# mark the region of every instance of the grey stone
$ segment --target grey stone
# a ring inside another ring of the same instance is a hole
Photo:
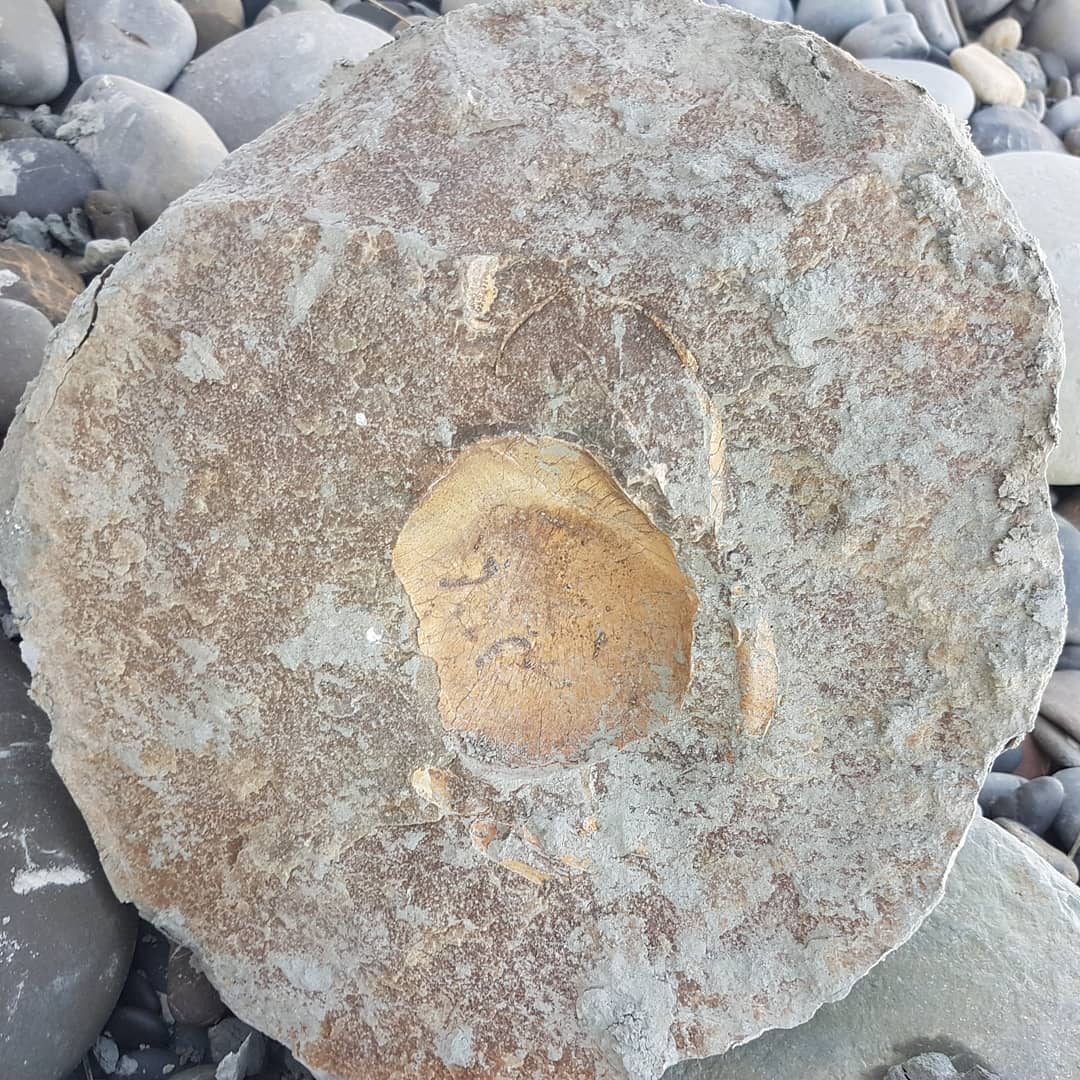
[[[88,275],[96,275],[109,266],[116,264],[130,249],[130,241],[125,238],[99,239],[90,241],[85,247],[83,255],[78,264],[78,269],[81,274]]]
[[[243,1080],[257,1071],[255,1067],[256,1056],[264,1053],[259,1050],[254,1040],[262,1040],[262,1036],[256,1033],[245,1038],[239,1049],[226,1055],[218,1065],[216,1073],[216,1080]]]
[[[243,1053],[245,1062],[252,1073],[261,1071],[265,1063],[266,1041],[263,1035],[235,1017],[228,1017],[210,1028],[208,1032],[211,1060],[219,1064],[232,1055]]]
[[[949,14],[946,0],[905,0],[905,7],[915,18],[922,33],[929,45],[948,53],[959,47],[961,43],[957,30]]]
[[[1028,90],[1024,101],[1023,108],[1038,120],[1042,121],[1046,112],[1046,100],[1045,96],[1041,91],[1035,90]]]
[[[1011,773],[997,772],[992,771],[987,776],[978,794],[978,804],[983,813],[988,813],[993,804],[1004,795],[1014,792],[1026,783],[1025,779]]]
[[[929,52],[929,46],[914,17],[908,13],[882,16],[853,28],[841,39],[840,46],[858,58],[887,58],[925,60]]]
[[[1066,852],[1072,850],[1080,836],[1080,768],[1074,767],[1057,771],[1055,777],[1062,786],[1065,793],[1062,805],[1052,827],[1052,839]]]
[[[1074,0],[1041,0],[1025,28],[1025,39],[1029,45],[1053,51],[1065,61],[1071,74],[1080,73],[1080,5]]]
[[[0,235],[5,241],[10,240],[44,251],[51,251],[53,247],[47,226],[38,218],[21,211],[8,221],[0,230]]]
[[[1027,88],[1039,90],[1045,92],[1048,86],[1046,75],[1038,58],[1031,53],[1020,49],[1007,49],[995,54],[1021,78]]]
[[[143,1046],[166,1047],[170,1041],[170,1030],[162,1017],[148,1010],[128,1005],[118,1005],[107,1022],[105,1029],[121,1050],[132,1050]]]
[[[140,226],[148,227],[172,201],[206,178],[227,154],[224,145],[204,118],[181,101],[139,83],[117,76],[99,76],[87,80],[74,96],[65,115],[66,122],[61,132],[93,165],[105,186],[122,197],[131,207]]]
[[[167,89],[194,54],[197,38],[196,28],[190,16],[177,0],[67,0],[66,19],[78,71],[83,80],[104,75],[122,76],[157,90]]]
[[[1047,96],[1048,100],[1058,102],[1062,101],[1074,94],[1074,90],[1071,81],[1067,78],[1056,78],[1049,81]]]
[[[1048,82],[1061,78],[1068,78],[1070,73],[1067,63],[1056,53],[1046,50],[1039,50],[1038,56]]]
[[[1005,105],[993,105],[976,110],[970,118],[972,138],[977,148],[986,156],[1023,152],[1027,153],[1039,151],[1064,155],[1065,151],[1062,141],[1024,108]]]
[[[1066,671],[1054,671],[1045,689],[1039,708],[1039,712],[1074,737],[1080,739],[1080,671]]]
[[[0,0],[0,103],[11,105],[37,105],[55,98],[64,88],[68,80],[68,54],[63,32],[45,0]]]
[[[359,60],[392,38],[389,34],[361,20],[329,12],[300,12],[267,21],[227,39],[192,62],[173,86],[172,93],[205,117],[229,150],[250,141],[292,109],[317,95],[323,80],[338,60]]]
[[[884,960],[841,1001],[828,1003],[802,1027],[769,1033],[718,1058],[685,1063],[666,1072],[664,1080],[773,1080],[790,1075],[796,1062],[798,1080],[850,1080],[881,1076],[882,1070],[919,1051],[948,1053],[956,1067],[969,1071],[978,1066],[1010,1080],[1056,1080],[1080,1074],[1080,1047],[1075,1038],[1074,1004],[1080,987],[1080,891],[1006,832],[989,821],[976,818],[959,853],[941,901],[914,936]],[[1036,979],[1018,978],[1017,972],[1038,972]]]
[[[972,24],[983,22],[1000,13],[1008,4],[1009,0],[956,0],[958,10],[965,23]]]
[[[1067,670],[1080,670],[1080,646],[1074,645],[1066,645],[1063,649],[1057,664],[1058,669]]]
[[[996,817],[994,822],[1042,858],[1059,873],[1075,885],[1080,877],[1077,864],[1058,849],[1044,840],[1021,823],[1005,817]]]
[[[887,14],[884,0],[800,0],[796,10],[796,20],[798,24],[836,43],[852,29],[859,25]]]
[[[118,904],[105,878],[84,822],[50,762],[47,718],[28,698],[25,684],[28,678],[11,645],[0,642],[0,831],[0,996],[5,1020],[0,1026],[0,1076],[7,1078],[51,1078],[65,1075],[94,1043],[120,992],[131,954],[135,922],[134,911]],[[6,315],[0,312],[0,323],[7,328]]]
[[[86,159],[69,146],[54,140],[35,137],[7,140],[0,144],[0,216],[13,216],[23,211],[38,218],[51,213],[64,213],[81,205],[89,192],[100,186],[93,169]]]
[[[170,952],[167,975],[167,991],[170,1011],[178,1021],[204,1026],[213,1024],[222,1019],[226,1011],[218,993],[204,973],[192,963],[189,950],[178,947]]]
[[[20,138],[36,138],[38,133],[31,125],[21,120],[10,118],[1,118],[0,123],[0,141]]]
[[[85,808],[117,887],[194,953],[239,1016],[348,1080],[491,1071],[508,1057],[523,1076],[654,1077],[681,1056],[724,1050],[772,1026],[802,1022],[912,934],[936,900],[973,811],[978,782],[1006,739],[1022,729],[1059,653],[1065,614],[1045,478],[1062,344],[1048,274],[971,142],[915,87],[885,80],[803,30],[684,0],[636,0],[634,8],[572,0],[501,0],[430,23],[330,80],[323,94],[225,162],[75,303],[0,454],[0,569],[56,726],[57,759]],[[543,646],[501,629],[528,614],[532,568],[547,576]],[[448,629],[430,603],[466,582],[494,611],[453,610]],[[431,558],[415,548],[446,509],[467,517]],[[539,530],[534,560],[499,518],[510,498],[526,498],[513,529]],[[476,549],[471,519],[491,498],[494,557]],[[544,667],[510,703],[499,679],[519,680],[535,647]],[[592,632],[565,634],[560,616],[580,603]],[[459,500],[452,486],[478,461],[481,489]],[[636,531],[608,557],[611,513]],[[300,19],[285,14],[217,46]],[[881,327],[904,348],[882,358]]]
[[[1036,717],[1033,734],[1037,742],[1050,758],[1061,767],[1080,767],[1080,742],[1042,715]]]
[[[115,192],[101,190],[91,192],[84,202],[84,208],[90,223],[95,239],[125,239],[132,243],[138,236],[138,228],[135,221],[134,213],[127,201]]]
[[[1059,443],[1050,456],[1047,467],[1048,481],[1053,484],[1080,484],[1080,207],[1072,194],[1080,183],[1080,162],[1062,152],[1005,154],[991,159],[990,165],[1025,226],[1039,241],[1051,270],[1060,299],[1067,363],[1059,391],[1058,417],[1061,429]],[[1040,131],[1056,141],[1056,136],[1045,126],[1039,125]],[[1072,635],[1076,640],[1076,617],[1074,613]],[[1074,598],[1077,587],[1072,585]]]
[[[893,1066],[886,1074],[885,1080],[957,1080],[959,1075],[951,1060],[947,1055],[939,1053],[919,1054],[900,1065]]]
[[[1066,644],[1080,644],[1080,531],[1062,516],[1055,514],[1058,530],[1058,540],[1061,551],[1068,617],[1066,633]],[[1080,283],[1069,280],[1068,289],[1080,288]],[[1080,737],[1080,732],[1074,732],[1075,736]],[[1059,272],[1055,278],[1063,276]]]
[[[988,817],[1005,817],[1017,821],[1038,835],[1043,836],[1055,821],[1061,808],[1065,794],[1062,784],[1052,776],[1042,776],[1030,780],[1013,791],[999,796],[990,806],[987,812]]]
[[[172,1080],[179,1065],[179,1058],[167,1048],[147,1048],[126,1051],[119,1059],[116,1076],[124,1080]]]
[[[185,9],[191,17],[196,30],[197,38],[195,55],[200,55],[227,38],[243,30],[246,24],[242,0],[180,0]]]
[[[1080,96],[1072,95],[1058,102],[1047,111],[1044,121],[1045,125],[1059,138],[1063,137],[1070,128],[1080,125]]]
[[[881,58],[865,60],[865,67],[891,77],[909,80],[921,86],[940,104],[951,111],[959,120],[966,121],[975,107],[975,95],[969,83],[956,72],[925,61]]]
[[[0,326],[3,330],[0,340],[0,431],[6,430],[14,415],[16,407],[28,382],[36,376],[41,366],[52,325],[46,316],[35,308],[16,300],[0,298]]]
[[[327,8],[326,0],[271,0],[255,18],[254,23],[258,24],[277,16],[303,11],[317,11],[326,12]]]

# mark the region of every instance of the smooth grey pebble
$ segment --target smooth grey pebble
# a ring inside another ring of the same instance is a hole
[[[1065,148],[1060,139],[1029,112],[1022,108],[1002,105],[996,105],[978,109],[970,118],[971,135],[977,149],[986,156],[1010,152],[1031,151],[1041,151],[1065,153]]]

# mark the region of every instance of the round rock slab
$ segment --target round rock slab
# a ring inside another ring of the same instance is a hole
[[[657,1077],[677,1059],[710,1054],[810,1016],[909,936],[936,901],[990,761],[1029,722],[1063,640],[1063,596],[1044,475],[1063,351],[1049,275],[981,158],[918,87],[882,80],[813,34],[685,0],[594,5],[583,0],[499,1],[423,25],[330,81],[325,91],[176,202],[110,274],[79,298],[0,455],[0,495],[8,503],[0,566],[36,662],[35,691],[55,720],[55,758],[96,836],[114,887],[194,953],[232,1008],[326,1077]]]

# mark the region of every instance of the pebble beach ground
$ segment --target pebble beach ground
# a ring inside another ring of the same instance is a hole
[[[255,138],[295,106],[314,97],[337,60],[359,60],[422,21],[465,6],[460,0],[408,0],[0,0],[0,431],[7,430],[25,386],[38,372],[49,336],[83,288],[116,262],[173,201],[207,177],[230,152]],[[1001,751],[978,799],[981,810],[1074,884],[1080,876],[1080,359],[1080,130],[1080,0],[735,0],[729,5],[763,19],[796,23],[828,39],[883,76],[914,81],[945,109],[988,161],[1024,224],[1043,247],[1060,295],[1068,365],[1061,389],[1061,441],[1048,467],[1063,559],[1069,618],[1065,645],[1031,733]],[[91,841],[47,759],[47,721],[29,701],[16,657],[19,630],[3,612],[7,654],[0,677],[0,825],[4,836],[20,836],[21,861],[12,865],[12,903],[0,915],[0,1004],[29,992],[8,973],[18,950],[4,928],[32,919],[41,930],[26,968],[47,985],[51,973],[69,978],[62,996],[43,994],[0,1037],[0,1061],[35,1062],[9,1080],[90,1080],[108,1076],[186,1080],[295,1080],[312,1075],[284,1048],[233,1017],[188,953],[113,900],[104,883],[96,904],[74,911],[47,852],[68,852],[67,874],[101,877]],[[969,1075],[943,1061],[915,1063],[889,1080]],[[73,954],[72,937],[85,933],[91,919],[96,949]]]

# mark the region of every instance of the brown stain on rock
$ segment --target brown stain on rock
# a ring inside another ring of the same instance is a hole
[[[465,449],[408,518],[393,550],[393,565],[417,613],[419,648],[436,663],[441,686],[438,711],[447,730],[478,736],[512,763],[579,759],[598,737],[622,745],[645,734],[676,707],[689,682],[696,595],[677,563],[671,541],[633,504],[595,458],[580,448],[560,439],[514,436],[480,441]]]

